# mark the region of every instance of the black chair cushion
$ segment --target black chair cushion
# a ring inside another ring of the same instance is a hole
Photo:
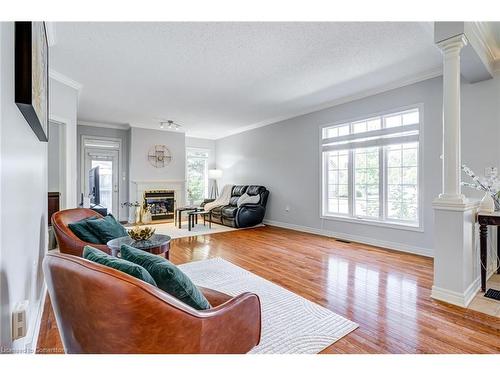
[[[212,215],[213,216],[221,216],[222,210],[224,206],[219,206],[214,208],[210,211]]]
[[[247,189],[248,186],[246,185],[235,185],[232,190],[232,194],[231,192],[232,197],[238,197],[244,194]]]
[[[241,196],[234,196],[230,198],[229,203],[230,206],[237,206],[237,202],[240,197]]]
[[[224,206],[222,210],[222,216],[228,218],[234,218],[236,214],[238,207],[234,206]]]
[[[246,193],[251,196],[255,195],[260,194],[265,190],[265,186],[251,185],[247,187]]]

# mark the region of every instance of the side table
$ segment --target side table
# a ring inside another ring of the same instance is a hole
[[[480,252],[481,274],[481,289],[484,293],[486,290],[487,262],[488,262],[487,256],[488,252],[488,226],[497,226],[497,255],[500,259],[500,212],[496,212],[490,213],[479,212],[477,216],[477,220],[480,226],[479,230],[480,232]],[[500,273],[500,268],[497,263],[497,273]]]
[[[107,246],[112,250],[112,256],[117,257],[121,247],[124,244],[131,246],[138,249],[146,251],[153,254],[160,255],[164,255],[166,259],[169,259],[169,253],[171,237],[166,235],[154,234],[150,239],[137,241],[128,236],[121,237],[111,240],[107,242]]]

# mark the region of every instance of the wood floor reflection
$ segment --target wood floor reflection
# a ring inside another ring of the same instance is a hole
[[[433,275],[433,261],[429,258],[387,250],[366,245],[342,243],[330,238],[268,226],[260,228],[173,240],[170,258],[176,264],[216,257],[221,257],[352,320],[359,324],[359,328],[323,351],[323,353],[500,353],[500,319],[470,310],[438,302],[430,298]],[[62,348],[50,303],[47,298],[38,345],[39,349]]]

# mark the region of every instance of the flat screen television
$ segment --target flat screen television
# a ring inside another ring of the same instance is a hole
[[[91,169],[90,168],[89,175],[89,191],[90,203],[95,205],[99,205],[100,203],[100,191],[99,170],[99,166],[98,166]]]

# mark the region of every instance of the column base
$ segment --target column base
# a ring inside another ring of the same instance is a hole
[[[472,284],[462,293],[457,292],[441,288],[434,285],[432,286],[431,295],[432,298],[438,300],[455,305],[462,307],[467,307],[480,289],[480,278],[476,278]]]
[[[470,200],[463,195],[453,195],[441,194],[436,198],[434,199],[432,204],[434,209],[448,210],[455,211],[465,211],[477,207],[480,201],[474,200]]]
[[[474,201],[455,199],[443,199],[439,197],[433,201],[434,215],[434,283],[431,296],[436,299],[464,307],[468,305],[479,287],[478,282],[477,265],[478,261],[474,246],[475,240],[475,225],[478,202]]]

